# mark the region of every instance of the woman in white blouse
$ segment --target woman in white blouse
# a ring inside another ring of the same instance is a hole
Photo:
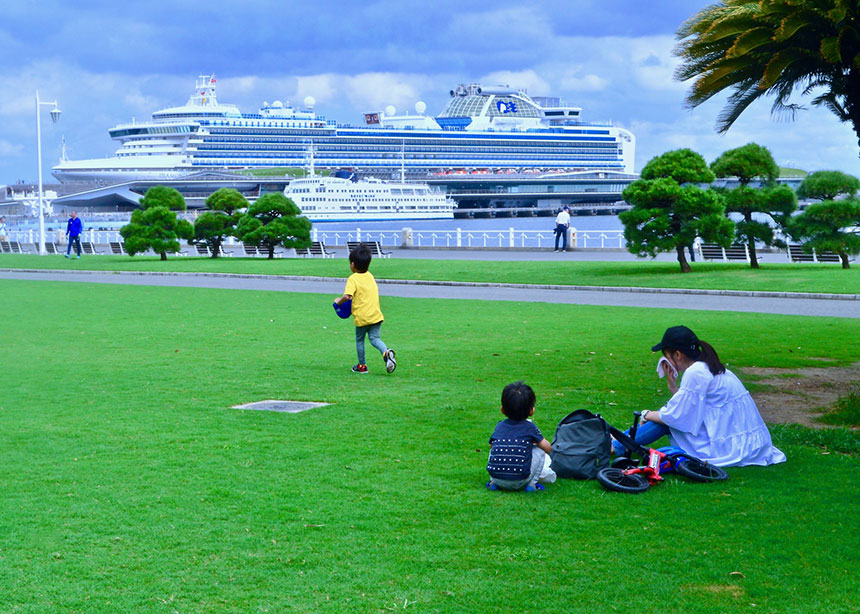
[[[645,446],[667,434],[674,444],[693,456],[720,466],[767,465],[786,461],[785,455],[772,444],[770,434],[751,396],[737,377],[721,363],[712,345],[698,339],[692,330],[682,325],[667,329],[661,342],[653,347],[651,351],[662,351],[663,355],[676,370],[684,373],[679,387],[676,382],[676,376],[672,369],[666,369],[667,386],[674,395],[659,411],[642,411],[642,424],[636,433],[636,441]],[[620,445],[614,444],[616,453],[621,451]]]

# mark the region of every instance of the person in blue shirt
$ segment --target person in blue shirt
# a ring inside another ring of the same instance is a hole
[[[486,486],[492,490],[520,490],[533,491],[544,489],[538,483],[544,469],[546,457],[552,450],[550,442],[545,439],[539,429],[529,418],[535,412],[535,395],[533,389],[521,380],[507,385],[502,391],[501,410],[507,419],[498,422],[490,439],[490,452],[487,467],[491,480]],[[554,474],[548,481],[554,481]]]
[[[72,211],[67,224],[66,236],[68,237],[68,243],[67,252],[65,255],[66,258],[70,258],[71,249],[74,243],[78,259],[81,259],[81,249],[80,236],[82,232],[82,222],[76,215],[76,211]]]

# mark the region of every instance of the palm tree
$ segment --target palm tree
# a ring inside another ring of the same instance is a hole
[[[674,77],[681,81],[696,79],[687,97],[688,106],[695,107],[725,90],[732,92],[716,123],[719,132],[726,132],[749,105],[762,96],[771,95],[775,97],[771,113],[793,117],[800,106],[790,101],[792,95],[799,92],[801,96],[816,94],[810,103],[830,109],[842,122],[850,122],[860,140],[860,3],[854,0],[723,0],[704,9],[681,26],[677,33],[679,41],[674,53],[683,59]]]

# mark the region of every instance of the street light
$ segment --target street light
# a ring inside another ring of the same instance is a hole
[[[38,179],[39,185],[39,192],[38,196],[39,202],[39,219],[40,223],[39,236],[39,251],[40,255],[46,254],[45,245],[44,213],[43,198],[42,169],[40,107],[43,105],[52,106],[50,113],[53,123],[57,123],[61,113],[56,101],[48,102],[41,102],[39,98],[39,94],[37,89],[35,98],[36,104],[37,136]]]

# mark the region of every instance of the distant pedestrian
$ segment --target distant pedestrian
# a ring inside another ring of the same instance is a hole
[[[0,240],[4,241],[8,241],[7,231],[7,227],[6,222],[4,216],[0,216]]]
[[[558,214],[556,218],[555,239],[555,252],[559,252],[559,238],[562,238],[562,252],[566,252],[567,244],[567,232],[570,225],[570,220],[569,207],[565,206]]]
[[[72,211],[67,224],[66,236],[68,237],[68,243],[67,252],[65,255],[66,258],[70,258],[72,246],[74,244],[78,258],[81,259],[81,247],[80,236],[82,232],[82,222],[76,215],[76,211]]]

